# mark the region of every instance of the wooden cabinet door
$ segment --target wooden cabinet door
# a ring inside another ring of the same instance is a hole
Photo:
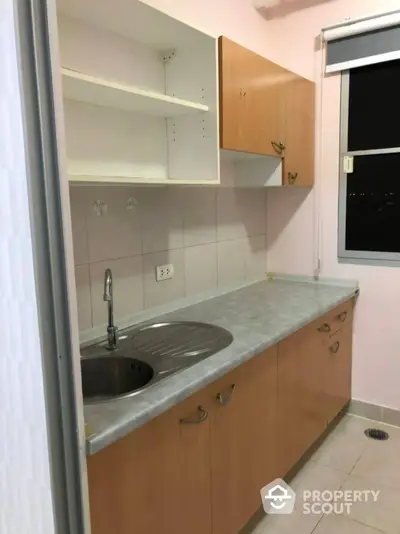
[[[333,420],[351,398],[351,383],[352,361],[352,324],[350,323],[328,339],[325,345],[325,357],[326,361],[325,370],[325,388],[328,401],[326,405],[326,418],[328,423]]]
[[[303,186],[312,186],[314,181],[315,137],[315,83],[288,72],[287,82],[285,85],[285,125],[284,140],[285,150],[283,180],[284,185]]]
[[[211,483],[210,474],[209,421],[206,413],[197,407],[204,404],[204,393],[200,392],[136,430],[126,437],[92,456],[88,457],[88,473],[91,514],[92,534],[154,534],[159,533],[190,534],[211,534],[211,505],[210,501]],[[205,420],[196,424],[181,422],[181,418],[190,421]]]
[[[213,529],[214,534],[235,534],[242,528],[261,505],[260,489],[278,476],[275,445],[276,433],[276,410],[277,350],[275,346],[245,364],[208,388],[211,392],[214,404],[210,419],[211,431],[211,454]]]
[[[284,125],[283,106],[284,98],[283,89],[287,71],[279,66],[224,37],[219,38],[220,84],[220,142],[221,148],[238,151],[277,156],[277,152],[273,149],[272,142],[282,142]]]
[[[278,460],[281,478],[286,475],[324,430],[326,425],[326,399],[323,384],[324,375],[323,344],[315,331],[315,325],[312,324],[279,343],[278,349]]]

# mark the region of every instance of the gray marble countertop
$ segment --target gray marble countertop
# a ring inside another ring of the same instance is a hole
[[[358,288],[355,284],[342,285],[284,280],[272,280],[259,282],[226,294],[159,316],[157,320],[177,320],[202,321],[219,325],[227,329],[232,333],[234,340],[230,346],[202,361],[152,386],[136,396],[84,407],[85,420],[93,434],[87,441],[87,454],[94,454],[184,399],[228,372],[266,349],[353,296]]]

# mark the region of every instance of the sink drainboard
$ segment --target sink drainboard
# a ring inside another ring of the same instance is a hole
[[[204,357],[215,353],[230,345],[233,340],[233,336],[225,329],[211,324],[192,322],[165,322],[161,323],[156,323],[146,326],[135,332],[131,339],[133,347],[143,353],[151,354],[154,357],[179,358]]]

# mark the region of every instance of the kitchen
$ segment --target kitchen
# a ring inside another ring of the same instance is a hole
[[[346,16],[359,17],[374,13],[354,1],[354,11],[345,11],[340,0],[303,7],[295,0],[272,6],[257,6],[250,2],[238,2],[237,11],[222,6],[210,16],[203,7],[156,2],[154,8],[140,2],[94,4],[89,2],[58,2],[58,37],[54,32],[52,66],[57,121],[55,127],[63,179],[61,190],[72,360],[63,373],[76,378],[73,400],[79,439],[74,477],[81,490],[82,518],[95,534],[109,531],[231,533],[252,529],[263,518],[260,489],[276,478],[292,479],[319,444],[340,426],[344,409],[382,423],[398,424],[394,358],[378,366],[361,333],[371,326],[371,305],[391,306],[396,269],[337,261],[337,198],[340,113],[340,75],[324,74],[326,49],[314,49],[314,37]],[[378,329],[369,328],[373,349],[385,351]],[[312,11],[311,29],[294,21]],[[280,48],[283,33],[294,37],[290,47]],[[296,46],[302,46],[303,65],[297,59]],[[322,126],[328,118],[335,125],[332,129]],[[168,344],[168,358],[162,350],[164,342]]]

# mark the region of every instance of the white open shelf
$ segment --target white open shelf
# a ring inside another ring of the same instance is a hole
[[[104,80],[93,76],[71,70],[72,69],[62,68],[63,93],[65,98],[75,101],[129,111],[133,111],[155,116],[168,118],[188,114],[208,111],[209,107],[202,104],[135,87]]]
[[[138,0],[70,0],[57,0],[60,65],[64,103],[64,118],[69,181],[78,184],[186,184],[195,185],[215,184],[220,182],[218,100],[218,48],[216,39]]]
[[[148,178],[144,181],[143,177],[137,176],[95,176],[73,175],[69,174],[69,181],[71,184],[82,185],[86,184],[113,185],[136,184],[157,185],[219,185],[221,181],[214,179],[194,180],[164,179],[154,179]]]

